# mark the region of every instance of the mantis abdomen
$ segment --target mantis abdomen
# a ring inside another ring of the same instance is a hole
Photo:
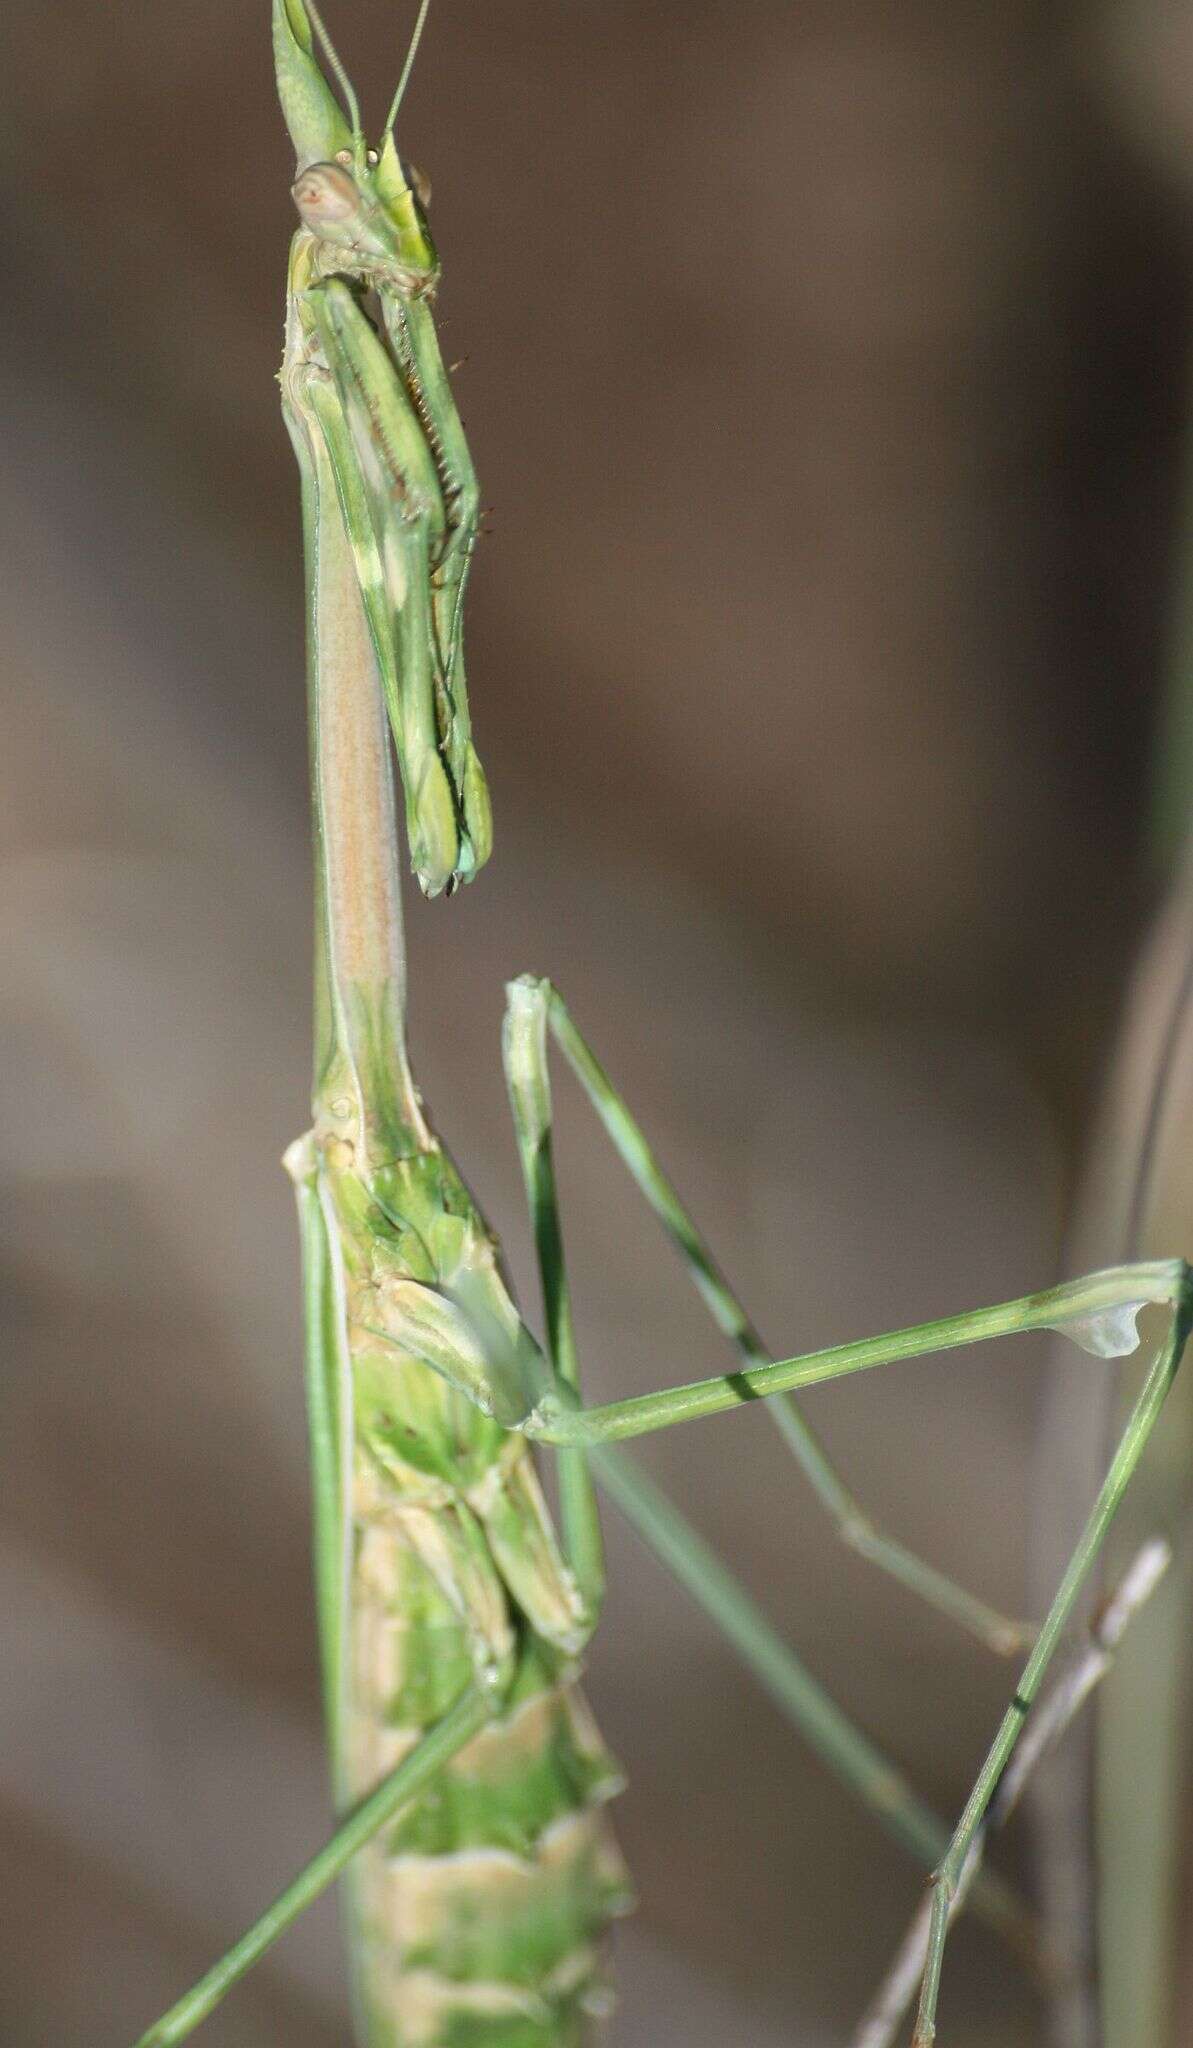
[[[399,1766],[471,1691],[488,1702],[487,1722],[363,1850],[351,1870],[352,1967],[360,2048],[581,2048],[607,1999],[602,1948],[608,1920],[631,1905],[629,1882],[602,1808],[622,1783],[576,1686],[577,1658],[595,1618],[556,1538],[526,1439],[463,1391],[471,1340],[481,1338],[496,1404],[533,1385],[538,1355],[503,1285],[494,1242],[453,1165],[429,1132],[420,1148],[360,1175],[355,1146],[319,1125],[292,1162],[315,1221],[304,1233],[318,1311],[310,1316],[312,1425],[328,1487],[317,1520],[321,1620],[337,1802],[347,1811]]]
[[[506,1710],[458,1754],[431,1789],[359,1856],[353,1875],[354,1967],[362,2037],[373,2048],[580,2048],[607,1999],[601,1947],[607,1919],[629,1905],[627,1877],[601,1808],[621,1782],[576,1686],[501,1595],[500,1576],[489,1553],[494,1622],[511,1632],[514,1669]],[[363,1794],[385,1776],[468,1684],[471,1665],[468,1625],[458,1612],[460,1586],[446,1588],[427,1557],[447,1559],[456,1545],[462,1502],[432,1510],[380,1502],[367,1482],[356,1511],[351,1636],[352,1698],[346,1731],[351,1789]]]

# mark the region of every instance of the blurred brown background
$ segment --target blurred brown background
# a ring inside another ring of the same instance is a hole
[[[647,1125],[774,1345],[786,1351],[1015,1293],[1052,1278],[1107,1039],[1153,889],[1144,855],[1148,773],[1165,673],[1185,399],[1193,169],[1193,8],[1168,0],[1105,7],[765,0],[438,0],[404,122],[404,147],[433,177],[445,340],[494,520],[471,586],[469,673],[500,835],[492,871],[458,903],[411,909],[412,1043],[430,1102],[526,1280],[529,1253],[497,1059],[503,979],[549,969]],[[296,1249],[280,1151],[303,1125],[307,1087],[309,910],[297,494],[275,396],[292,159],[273,97],[266,0],[7,2],[6,24],[3,607],[0,1516],[0,2039],[14,2048],[123,2048],[302,1861],[324,1825],[308,1571]],[[694,1615],[611,1521],[612,1589],[588,1689],[633,1781],[619,1814],[643,1909],[624,1937],[618,2043],[842,2041],[918,1895],[918,1876],[825,1777]],[[733,1558],[814,1669],[944,1810],[957,1809],[1006,1692],[1008,1674],[837,1548],[762,1416],[734,1416],[643,1453]],[[1042,1352],[1027,1345],[867,1378],[807,1404],[875,1512],[993,1601],[1021,1610]],[[719,1368],[722,1355],[578,1105],[561,1089],[563,1167],[589,1384],[598,1398]],[[327,2048],[346,2039],[332,1910],[321,1907],[207,2025],[210,2048]],[[972,1929],[957,1935],[942,2008],[955,2048],[1039,2042],[1042,2019],[1004,1956]],[[387,102],[412,7],[328,0],[336,34],[374,122]]]

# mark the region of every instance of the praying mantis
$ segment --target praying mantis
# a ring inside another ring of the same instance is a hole
[[[300,471],[304,527],[317,916],[313,1129],[289,1150],[303,1252],[316,1599],[336,1829],[325,1848],[200,1982],[142,2036],[138,2048],[181,2042],[326,1884],[344,1873],[359,2048],[581,2048],[609,2008],[605,1932],[633,1897],[605,1809],[623,1782],[577,1687],[581,1656],[599,1617],[604,1579],[598,1486],[714,1621],[803,1736],[934,1878],[914,2042],[929,2048],[951,1911],[990,1806],[1179,1365],[1193,1314],[1193,1277],[1182,1259],[1126,1264],[996,1305],[777,1361],[749,1318],[640,1128],[550,981],[524,974],[509,984],[502,1055],[545,1305],[540,1343],[516,1308],[495,1236],[431,1126],[407,1057],[399,837],[390,758],[398,763],[409,865],[426,896],[448,896],[478,876],[492,848],[488,793],[471,731],[464,667],[465,596],[479,518],[479,488],[433,325],[438,269],[422,181],[398,152],[395,127],[429,7],[423,2],[378,147],[367,146],[355,95],[313,0],[271,0],[278,92],[297,159],[281,402]],[[805,1386],[1018,1332],[1057,1329],[1099,1359],[1130,1355],[1146,1308],[1163,1313],[1145,1378],[1072,1558],[1038,1632],[1003,1617],[871,1524],[789,1396]],[[964,1811],[951,1831],[826,1695],[702,1538],[617,1447],[626,1439],[761,1401],[845,1542],[991,1648],[1026,1659]],[[583,1397],[554,1168],[549,1047],[561,1054],[737,1358],[731,1372],[593,1407]],[[1030,1944],[1029,1916],[1011,1887],[985,1871],[973,1879],[972,1905],[1015,1943]],[[534,1462],[537,1445],[557,1458],[558,1529],[549,1513]]]

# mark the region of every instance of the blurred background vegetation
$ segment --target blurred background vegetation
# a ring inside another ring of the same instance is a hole
[[[439,1122],[526,1277],[529,1253],[497,1056],[503,980],[549,970],[644,1121],[776,1349],[787,1351],[1020,1292],[1055,1275],[1126,981],[1159,886],[1149,790],[1172,660],[1193,235],[1193,8],[1167,0],[1108,6],[791,0],[438,0],[404,121],[403,147],[433,178],[445,341],[493,518],[472,582],[468,665],[499,832],[491,872],[459,902],[411,908],[413,1056]],[[297,490],[275,396],[292,163],[273,95],[266,0],[7,2],[6,22],[3,606],[0,1527],[0,2039],[18,2048],[126,2043],[258,1908],[324,1829],[308,1562],[296,1246],[280,1152],[305,1121],[310,911]],[[633,1782],[618,1811],[643,1910],[622,1936],[618,2043],[841,2041],[917,1898],[920,1879],[811,1761],[693,1613],[613,1525],[611,1598],[588,1689]],[[837,1548],[763,1417],[733,1416],[643,1452],[741,1569],[816,1672],[948,1812],[958,1808],[1007,1691],[1008,1674]],[[1027,1342],[825,1389],[807,1404],[867,1502],[905,1538],[1012,1612],[1027,1600],[1046,1351]],[[571,1094],[561,1087],[562,1166],[589,1383],[597,1399],[718,1368],[721,1354]],[[325,1905],[278,1949],[204,2032],[212,2048],[328,2048],[346,2038],[333,1912]],[[956,2048],[1043,2042],[1044,2017],[1004,1955],[970,1929],[951,1953],[943,2017]],[[412,8],[339,0],[333,26],[374,119],[387,102]],[[1168,840],[1178,831],[1183,783],[1168,777]],[[1178,1204],[1163,1249],[1193,1244]],[[1032,1878],[1023,1829],[1005,1859]]]

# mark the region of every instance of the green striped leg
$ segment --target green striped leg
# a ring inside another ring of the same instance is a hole
[[[1140,1344],[1135,1318],[1151,1303],[1166,1306],[1180,1325],[1190,1294],[1190,1269],[1183,1259],[1123,1264],[1005,1302],[731,1373],[724,1374],[595,1407],[583,1407],[563,1382],[524,1417],[519,1426],[530,1439],[554,1445],[594,1449],[709,1415],[726,1413],[782,1393],[832,1381],[855,1373],[1020,1333],[1049,1330],[1066,1336],[1097,1359],[1129,1356]]]
[[[663,1564],[719,1628],[742,1661],[829,1768],[922,1866],[940,1858],[947,1831],[894,1765],[852,1723],[789,1648],[750,1595],[665,1495],[630,1461],[608,1446],[587,1450],[577,1445],[558,1449],[560,1507],[565,1549],[582,1588],[596,1607],[603,1585],[601,1538],[591,1473]],[[503,1057],[533,1228],[546,1317],[548,1352],[570,1400],[580,1399],[579,1371],[553,1161],[551,1098],[546,1053],[546,985],[526,979],[511,984],[503,1038]],[[1030,1917],[1011,1889],[985,1872],[976,1904],[985,1917],[1028,1953],[1033,1945]]]
[[[345,1869],[356,1853],[476,1735],[494,1710],[493,1701],[470,1689],[394,1770],[344,1820],[326,1844],[253,1925],[166,2014],[140,2036],[135,2048],[173,2048],[187,2038],[278,1938]]]
[[[1157,1421],[1178,1368],[1193,1319],[1193,1290],[1189,1268],[1184,1266],[1170,1328],[1146,1376],[1100,1490],[1014,1694],[983,1763],[944,1858],[934,1873],[929,1940],[912,2048],[931,2048],[936,2038],[936,2018],[943,1960],[953,1904],[969,1851],[982,1826],[1001,1779],[1016,1748],[1050,1662],[1083,1587],[1097,1559],[1114,1514]]]
[[[523,1035],[527,1046],[518,1063],[535,1071],[522,1086],[520,1115],[533,1127],[535,1095],[540,1094],[549,1120],[549,1087],[546,1071],[546,1034],[548,1029],[585,1091],[618,1154],[680,1256],[689,1275],[715,1321],[748,1367],[766,1366],[773,1358],[635,1121],[550,982],[526,975],[508,987],[506,1042]],[[767,1412],[833,1522],[841,1540],[999,1654],[1009,1655],[1030,1645],[1034,1633],[1029,1626],[1002,1615],[875,1526],[851,1494],[797,1405],[787,1398],[770,1401]],[[526,1142],[520,1134],[536,1230],[550,1235],[551,1224],[539,1222],[540,1205],[526,1161]]]

